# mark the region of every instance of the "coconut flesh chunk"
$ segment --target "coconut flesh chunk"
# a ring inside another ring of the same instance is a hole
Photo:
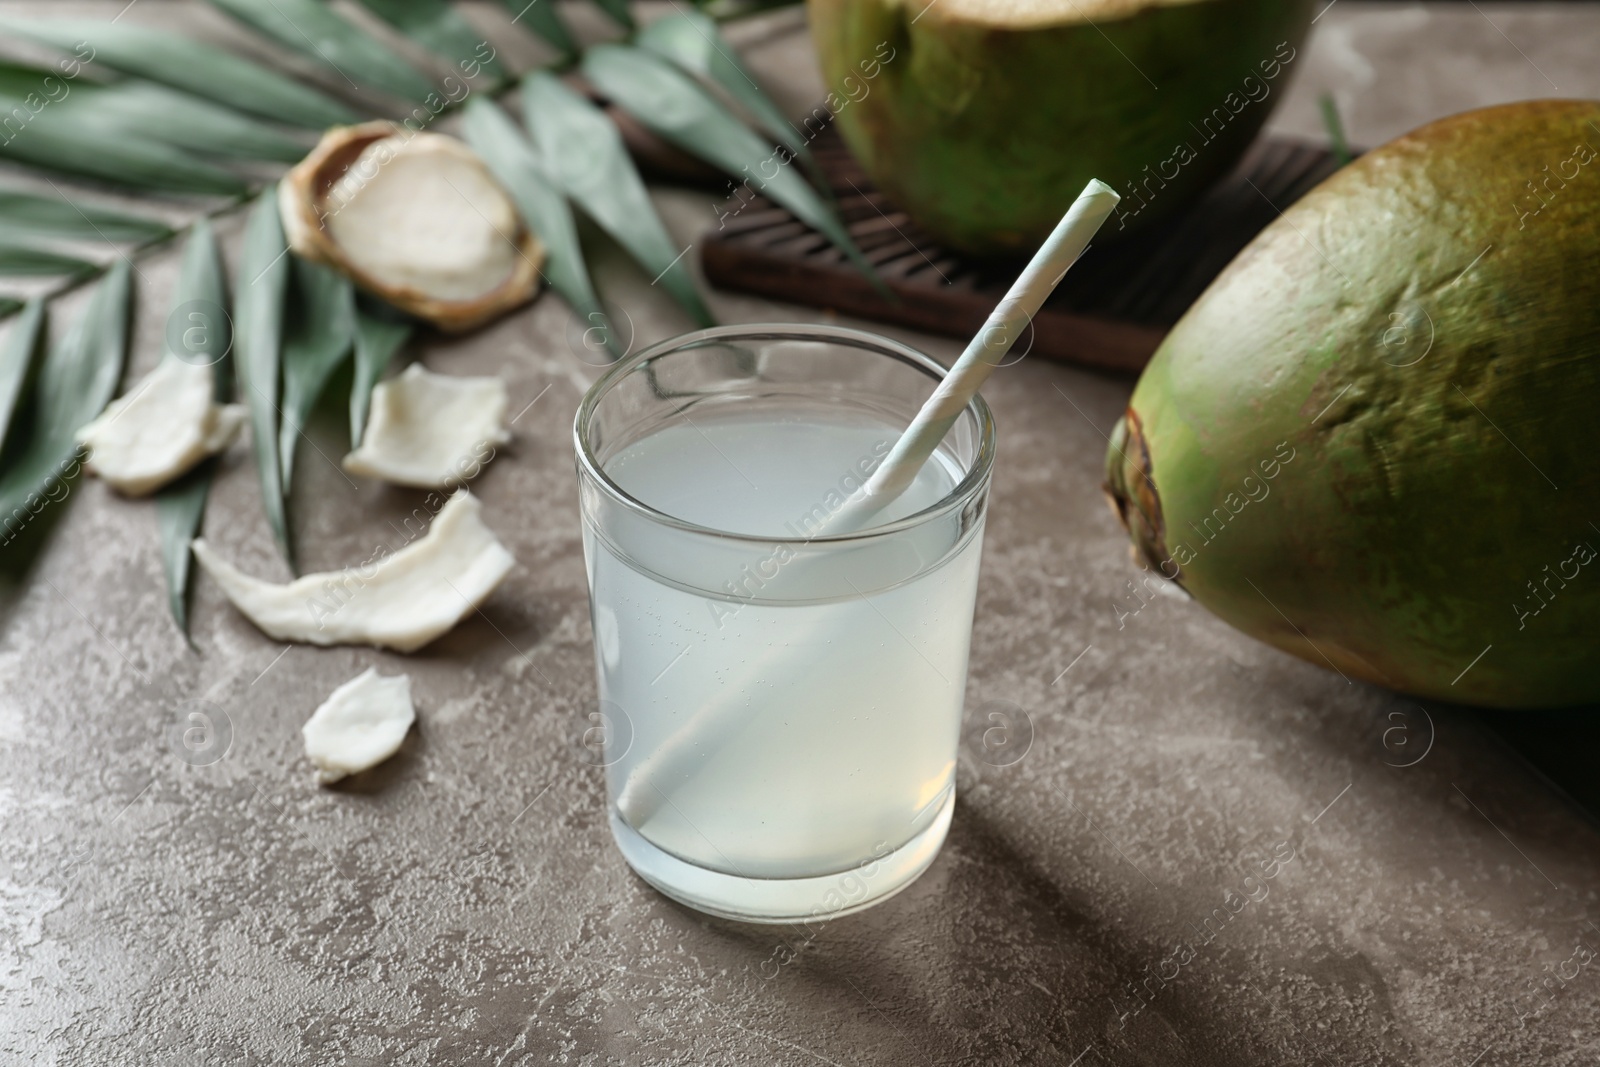
[[[77,431],[77,438],[91,450],[87,468],[127,496],[145,496],[173,481],[207,457],[228,447],[246,418],[246,407],[234,404],[222,405],[214,401],[214,374],[212,366],[193,364],[170,354],[129,392],[110,403],[101,415]]]
[[[1069,24],[1096,23],[1126,18],[1150,9],[1208,2],[1205,0],[911,0],[904,5],[909,9],[919,9],[913,20],[920,19],[921,13],[928,12],[938,21],[973,23],[995,29],[1022,30]]]
[[[329,192],[326,228],[352,264],[387,287],[415,289],[439,300],[468,301],[487,295],[510,279],[520,252],[513,241],[521,226],[512,202],[474,153],[460,142],[442,135],[422,133],[408,139],[393,137],[369,145]]]
[[[397,378],[378,384],[373,391],[371,412],[360,446],[342,460],[347,471],[397,484],[423,488],[444,488],[471,480],[495,454],[494,446],[507,444],[512,437],[502,424],[509,401],[504,381],[496,377],[462,377],[433,374],[415,363]]]
[[[246,575],[221,558],[202,538],[193,542],[194,555],[236,608],[263,632],[279,640],[323,645],[364,644],[411,653],[443,634],[483,603],[515,563],[513,557],[481,520],[481,503],[463,490],[453,495],[439,511],[424,537],[392,554],[381,549],[361,565],[334,572],[307,574],[287,584],[273,584]]]
[[[371,668],[337,688],[316,710],[302,728],[307,757],[317,769],[318,782],[326,784],[368,769],[389,758],[399,749],[415,718],[408,675],[385,677],[377,674],[376,668]]]

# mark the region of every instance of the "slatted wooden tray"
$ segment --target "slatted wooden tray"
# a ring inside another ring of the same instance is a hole
[[[783,209],[760,198],[745,201],[701,247],[703,270],[713,285],[956,337],[972,337],[1015,276],[1018,264],[978,264],[942,249],[874,187],[833,128],[819,135],[811,147],[852,236],[899,300],[888,301],[823,237]],[[1167,331],[1229,261],[1282,210],[1337,168],[1327,149],[1303,142],[1265,136],[1258,140],[1239,165],[1184,216],[1124,241],[1092,246],[1035,319],[1029,354],[1132,374],[1142,368]]]

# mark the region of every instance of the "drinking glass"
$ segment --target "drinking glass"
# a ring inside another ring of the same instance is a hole
[[[831,519],[878,465],[945,372],[937,362],[905,344],[866,332],[826,325],[744,325],[702,330],[657,345],[619,362],[590,389],[576,414],[575,435],[611,829],[622,854],[638,875],[667,895],[708,913],[749,921],[789,922],[847,914],[893,895],[929,866],[945,838],[954,807],[954,776],[994,438],[993,418],[980,397],[970,403],[912,486],[864,530],[830,529]]]

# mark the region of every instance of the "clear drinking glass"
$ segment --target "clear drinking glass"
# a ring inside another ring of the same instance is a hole
[[[701,330],[654,346],[615,365],[584,397],[574,427],[602,715],[610,822],[620,850],[637,873],[667,895],[703,911],[749,921],[789,922],[844,914],[888,897],[925,870],[944,840],[954,807],[954,772],[995,432],[988,407],[974,398],[911,488],[863,531],[829,532],[828,521],[880,462],[945,371],[929,357],[892,339],[823,325],[750,325]]]

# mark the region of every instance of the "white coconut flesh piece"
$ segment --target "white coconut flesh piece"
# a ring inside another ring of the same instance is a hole
[[[176,479],[207,457],[224,449],[235,438],[247,415],[244,405],[215,403],[213,367],[193,364],[168,354],[154,370],[77,433],[78,440],[90,447],[88,469],[128,496],[146,496]]]
[[[317,769],[319,782],[326,784],[371,768],[397,752],[415,719],[408,675],[381,677],[373,667],[362,674],[338,687],[316,710],[302,728],[307,757]]]
[[[474,153],[460,142],[442,135],[422,133],[406,140],[395,136],[369,145],[328,193],[327,229],[352,264],[386,286],[413,288],[440,300],[469,301],[490,293],[510,279],[520,252],[513,242],[521,226],[513,203]]]
[[[442,488],[470,481],[495,454],[494,446],[507,444],[512,437],[503,424],[509,398],[504,382],[496,377],[463,377],[434,374],[414,363],[397,378],[378,384],[373,391],[370,415],[359,447],[344,458],[343,465],[347,471],[397,484],[425,488]]]
[[[446,501],[423,537],[391,554],[379,552],[360,565],[333,572],[307,574],[287,584],[274,584],[246,575],[221,558],[202,538],[193,542],[194,555],[236,608],[263,632],[279,640],[324,645],[363,644],[411,652],[441,636],[484,602],[514,565],[514,558],[481,520],[481,502],[463,490]]]
[[[1149,9],[1208,2],[1205,0],[906,0],[904,7],[918,12],[914,19],[927,11],[936,21],[956,21],[974,23],[993,28],[1020,30],[1079,23],[1098,23],[1126,18]]]

